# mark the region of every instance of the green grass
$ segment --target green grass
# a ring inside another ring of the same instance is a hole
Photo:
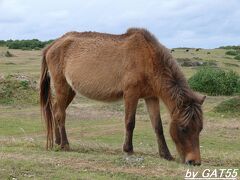
[[[0,135],[0,158],[4,165],[0,166],[1,177],[12,178],[10,177],[24,178],[28,176],[37,179],[57,179],[61,178],[66,179],[91,178],[102,179],[136,179],[143,178],[156,179],[157,177],[168,178],[182,178],[185,171],[188,167],[177,162],[168,162],[158,157],[156,139],[147,115],[142,116],[140,111],[139,113],[144,120],[137,119],[136,128],[134,132],[134,141],[135,155],[132,162],[127,161],[121,149],[124,136],[124,127],[122,117],[118,117],[107,119],[87,119],[83,120],[75,117],[68,114],[67,123],[67,130],[72,151],[68,152],[59,151],[57,147],[50,151],[45,151],[45,137],[42,123],[39,117],[39,111],[37,107],[29,109],[27,107],[14,112],[9,108],[8,113],[3,113],[0,118],[0,122],[4,125]],[[201,136],[202,167],[193,167],[199,171],[205,168],[219,168],[238,167],[240,159],[239,153],[240,141],[238,134],[239,130],[231,126],[238,121],[234,118],[223,119],[207,118]],[[164,119],[164,126],[167,142],[172,153],[177,158],[177,153],[174,145],[169,136],[167,120],[169,120],[166,116]],[[31,110],[31,115],[26,119],[22,113]],[[76,110],[74,107],[70,107],[69,112]],[[143,158],[143,161],[134,161],[138,158]],[[96,104],[91,108],[94,112]],[[18,130],[24,127],[25,131]],[[210,102],[205,102],[209,105]]]
[[[7,102],[12,98],[11,103],[3,103],[0,106],[0,179],[106,179],[183,179],[187,169],[191,169],[197,171],[202,171],[207,168],[212,170],[218,168],[240,168],[240,137],[239,135],[240,123],[239,115],[223,111],[220,113],[214,111],[215,107],[229,99],[229,97],[223,96],[208,96],[203,106],[204,114],[204,128],[201,134],[200,139],[202,162],[202,166],[198,167],[190,167],[180,163],[174,144],[171,139],[168,132],[170,119],[168,112],[165,107],[161,105],[161,114],[163,122],[165,136],[171,152],[177,161],[170,162],[158,157],[156,138],[151,126],[144,101],[140,101],[138,108],[133,140],[135,154],[129,161],[122,151],[122,145],[124,137],[124,109],[123,102],[119,102],[111,104],[107,104],[90,100],[81,96],[76,98],[70,106],[67,111],[66,127],[71,149],[70,153],[59,151],[59,147],[55,146],[53,150],[45,150],[45,144],[46,140],[44,128],[44,123],[41,119],[40,110],[38,103],[28,103],[27,97],[20,100],[13,96],[8,96]],[[40,69],[40,51],[29,51],[11,50],[15,57],[7,58],[0,55],[0,79],[6,81],[6,77],[10,74],[18,74],[30,77],[31,81],[38,81]],[[193,50],[186,52],[181,49],[177,49],[173,54],[174,57],[183,58],[192,58],[197,57],[202,59],[207,62],[213,60],[217,63],[218,68],[226,70],[233,70],[240,75],[240,61],[237,61],[232,58],[225,55],[226,50],[222,49],[206,50],[202,49],[197,52]],[[18,81],[13,83],[12,78],[6,91],[18,87],[18,93],[30,95],[23,89],[29,86],[24,82],[20,85]],[[182,67],[184,73],[189,79],[197,70],[198,68]],[[8,49],[0,47],[0,52],[6,52]],[[37,94],[34,97],[28,96],[36,102]],[[223,107],[225,111],[230,106],[228,105]],[[230,67],[228,63],[236,65]],[[211,55],[206,53],[211,51]]]
[[[222,102],[219,104],[214,108],[215,112],[220,113],[222,113],[230,115],[234,115],[239,116],[240,114],[240,98],[238,95],[237,97],[231,98],[227,100]]]

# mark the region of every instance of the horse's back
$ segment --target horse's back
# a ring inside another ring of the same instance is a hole
[[[122,49],[115,45],[112,41],[102,43],[102,42],[95,39],[89,38],[85,38],[83,41],[80,37],[78,40],[73,43],[71,47],[66,54],[65,59],[65,75],[68,82],[76,91],[88,97],[93,99],[104,100],[113,100],[121,98],[122,94],[122,88],[123,66],[123,53],[121,53]],[[116,46],[115,48],[112,47]]]
[[[128,81],[137,81],[137,74],[144,69],[144,64],[142,64],[141,59],[144,53],[140,47],[136,47],[136,43],[139,44],[135,39],[134,35],[129,36],[123,35],[112,35],[97,33],[80,33],[74,32],[65,34],[54,46],[61,49],[58,53],[62,54],[63,73],[69,85],[78,93],[93,99],[99,100],[110,101],[118,100],[122,97],[124,89]]]

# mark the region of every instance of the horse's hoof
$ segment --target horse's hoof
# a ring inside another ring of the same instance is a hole
[[[128,156],[130,156],[134,154],[134,152],[132,151],[127,151],[129,152],[126,151],[122,151]]]
[[[123,147],[123,152],[127,154],[128,155],[132,155],[133,153],[133,146],[131,146],[124,144]]]
[[[55,140],[55,144],[58,145],[62,144],[61,143],[59,140]]]
[[[170,155],[161,155],[159,156],[169,161],[174,161],[175,159]]]
[[[69,144],[66,144],[61,146],[61,150],[65,151],[69,151],[70,149],[70,148]]]
[[[167,160],[170,161],[174,161],[176,159],[174,158],[170,155],[170,156],[163,157]]]

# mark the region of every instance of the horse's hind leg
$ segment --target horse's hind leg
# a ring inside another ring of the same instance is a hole
[[[72,89],[67,83],[67,82],[63,80],[59,82],[54,82],[54,85],[56,93],[56,100],[53,108],[54,112],[55,126],[55,140],[56,144],[61,145],[61,148],[64,150],[69,150],[69,144],[67,136],[65,127],[66,109],[73,99],[75,95],[75,93]]]
[[[55,135],[55,143],[58,145],[62,144],[61,143],[61,137],[59,129],[58,123],[55,119],[55,131],[54,129]]]
[[[168,160],[172,160],[173,159],[171,155],[167,146],[163,132],[163,128],[161,119],[160,114],[159,99],[156,97],[151,97],[153,98],[149,98],[145,99],[145,100],[150,117],[153,128],[155,131],[157,138],[158,145],[159,149],[159,155],[164,158]]]

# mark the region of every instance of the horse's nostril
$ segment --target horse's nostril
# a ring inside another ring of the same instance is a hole
[[[198,162],[193,165],[199,166],[202,164],[199,162]]]
[[[193,160],[189,160],[185,162],[187,163],[185,164],[190,165],[195,165],[195,161]]]
[[[185,162],[187,163],[185,164],[189,165],[193,165],[196,166],[194,165],[199,166],[202,164],[199,162],[195,162],[195,160],[189,160]]]

